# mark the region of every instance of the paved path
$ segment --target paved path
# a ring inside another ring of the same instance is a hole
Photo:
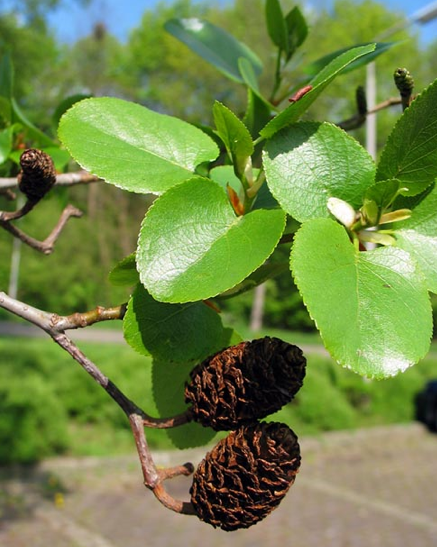
[[[67,332],[68,335],[74,342],[89,341],[87,342],[126,344],[123,336],[122,329],[106,329],[95,325],[88,328],[80,329],[72,329]],[[9,321],[0,321],[0,336],[11,337],[27,337],[48,338],[48,334],[33,325],[20,323]],[[299,344],[305,354],[313,353],[327,356],[329,355],[325,348],[320,344]]]
[[[265,520],[250,529],[228,533],[216,530],[192,517],[175,514],[163,508],[142,485],[136,457],[97,459],[56,459],[47,461],[25,474],[12,470],[2,471],[3,479],[0,485],[0,547],[179,547],[183,545],[191,547],[274,547],[278,546],[311,547],[437,547],[437,436],[429,434],[418,424],[362,430],[354,433],[333,433],[301,440],[303,463],[295,484],[281,505]],[[177,452],[156,454],[157,461],[165,465],[191,460],[196,463],[205,451]],[[168,483],[176,497],[186,500],[190,480],[178,478]]]

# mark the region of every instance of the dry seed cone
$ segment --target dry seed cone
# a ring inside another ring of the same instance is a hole
[[[219,527],[226,531],[231,531],[252,526],[267,516],[281,501],[293,483],[301,462],[299,445],[296,435],[287,425],[273,422],[241,427],[220,441],[199,465],[194,475],[191,491],[191,501],[199,518],[215,527]]]
[[[56,171],[51,157],[41,150],[33,149],[28,149],[23,152],[20,159],[20,163],[22,170],[18,176],[18,184],[20,189],[30,201],[37,202],[52,188],[56,181]]]
[[[251,342],[244,342],[226,349],[206,359],[191,372],[191,380],[187,385],[185,391],[185,401],[191,405],[190,411],[194,420],[216,430],[232,430],[242,425],[261,419],[278,410],[292,399],[302,385],[305,374],[306,359],[299,348],[276,338],[265,337]]]

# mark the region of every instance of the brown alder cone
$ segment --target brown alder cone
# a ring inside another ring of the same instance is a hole
[[[19,188],[26,196],[29,201],[38,202],[52,187],[56,181],[56,173],[54,164],[52,159],[49,155],[42,151],[37,149],[28,149],[23,152],[20,159],[20,163],[22,170],[19,174],[17,179]]]
[[[293,483],[300,466],[300,450],[297,437],[287,425],[273,422],[243,426],[220,441],[198,466],[193,477],[193,484],[190,491],[192,504],[199,518],[215,527],[219,527],[226,531],[232,531],[242,528],[248,528],[266,517],[280,503]]]
[[[292,399],[302,385],[305,374],[306,360],[302,353],[301,349],[276,338],[265,337],[251,342],[244,342],[226,349],[206,359],[191,371],[191,379],[185,389],[185,401],[191,405],[190,412],[193,419],[206,426],[218,431],[234,430],[241,425],[252,423],[275,412]]]

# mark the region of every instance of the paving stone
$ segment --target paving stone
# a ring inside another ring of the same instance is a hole
[[[214,529],[194,517],[175,514],[162,507],[150,492],[142,486],[140,470],[135,456],[114,458],[52,459],[25,473],[18,469],[2,470],[0,487],[0,547],[178,547],[182,544],[192,547],[264,547],[272,545],[289,545],[299,547],[437,547],[437,435],[433,435],[417,424],[407,425],[328,434],[301,440],[303,464],[295,484],[279,507],[266,519],[250,529],[229,533]],[[158,464],[173,465],[191,460],[196,464],[206,451],[159,453],[155,455]],[[189,478],[178,478],[168,482],[169,489],[175,497],[188,500]],[[58,481],[62,491],[56,499],[53,489],[53,478]]]

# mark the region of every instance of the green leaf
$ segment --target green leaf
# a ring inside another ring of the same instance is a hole
[[[375,202],[380,210],[382,210],[390,206],[393,202],[398,193],[400,186],[400,181],[396,179],[380,181],[370,186],[367,190],[365,194],[365,199]]]
[[[241,181],[237,178],[231,165],[222,165],[224,166],[219,166],[212,169],[209,174],[211,179],[216,182],[226,191],[228,185],[238,194],[240,193],[242,188]],[[264,182],[257,194],[255,203],[253,205],[252,209],[268,209],[279,208],[279,204],[272,195],[267,185]],[[254,168],[253,171],[253,175],[255,179],[259,176],[259,169]]]
[[[153,299],[140,283],[136,288],[128,304],[128,308],[123,322],[125,339],[134,350],[143,355],[151,355],[155,358],[166,361],[186,362],[200,361],[223,347],[223,327],[219,314],[202,302],[198,302],[182,304],[171,304],[159,302]]]
[[[264,182],[261,187],[257,194],[255,203],[252,208],[253,210],[260,209],[273,209],[280,208],[280,206],[276,199],[273,196],[266,182]]]
[[[253,138],[257,138],[259,136],[260,132],[271,119],[272,115],[272,106],[255,91],[249,86],[248,93],[248,102],[246,112],[243,121],[248,128]]]
[[[238,66],[238,60],[242,57],[247,59],[251,64],[256,74],[259,75],[262,70],[262,63],[256,54],[244,44],[222,29],[205,20],[194,18],[186,19],[171,19],[165,23],[164,28],[171,34],[185,44],[193,51],[205,60],[214,66],[227,77],[239,83],[243,82]]]
[[[185,302],[202,300],[218,295],[239,283],[262,264],[274,250],[282,234],[285,223],[285,213],[281,210],[257,210],[240,217],[236,216],[223,189],[213,181],[196,177],[173,188],[154,202],[143,221],[138,242],[137,263],[141,281],[156,300],[167,302]]]
[[[185,384],[189,379],[189,373],[193,367],[193,363],[179,363],[154,360],[152,368],[152,386],[155,403],[160,417],[169,417],[177,415],[185,411],[188,408],[184,401],[184,394]],[[168,436],[176,447],[180,449],[191,448],[204,445],[212,440],[216,434],[214,430],[204,427],[194,422],[175,428],[165,430]]]
[[[307,93],[299,100],[291,104],[271,121],[260,131],[260,135],[267,139],[283,128],[298,120],[309,107],[336,76],[341,72],[351,63],[357,59],[374,51],[375,43],[370,45],[354,48],[338,56],[319,72],[310,83],[312,90]]]
[[[238,194],[241,192],[242,188],[241,180],[235,175],[234,170],[232,165],[222,165],[213,168],[209,173],[210,177],[213,181],[217,183],[226,191],[228,185]]]
[[[278,0],[266,0],[265,10],[267,29],[269,35],[272,41],[277,47],[283,51],[288,52],[288,31],[281,6]]]
[[[430,302],[423,276],[416,263],[408,253],[392,246],[359,253],[351,243],[345,229],[331,219],[316,219],[304,223],[296,234],[291,255],[291,265],[296,283],[329,351],[338,362],[362,375],[379,378],[392,376],[420,360],[428,352],[432,331],[432,315]]]
[[[322,217],[329,217],[327,202],[330,197],[340,198],[355,208],[360,208],[365,190],[374,182],[375,165],[369,154],[351,137],[337,126],[327,123],[299,122],[277,133],[266,145],[263,154],[263,161],[268,185],[273,195],[284,210],[300,222],[311,218]]]
[[[83,100],[92,97],[89,95],[80,94],[76,94],[67,97],[60,102],[57,106],[52,116],[52,122],[55,128],[57,128],[59,124],[61,118],[64,113],[75,104]]]
[[[235,167],[236,173],[239,177],[243,177],[248,158],[254,153],[254,145],[250,133],[242,121],[238,119],[234,113],[218,101],[216,101],[213,108],[214,121],[219,135],[223,141],[230,157]]]
[[[305,19],[299,7],[295,6],[287,15],[285,19],[288,33],[288,57],[289,59],[296,49],[301,46],[306,39],[308,34],[308,27]]]
[[[391,42],[387,43],[376,43],[373,51],[364,57],[361,57],[350,63],[342,72],[343,74],[357,69],[375,60],[380,55],[385,52],[398,43],[399,42]],[[318,74],[323,68],[340,55],[350,50],[350,47],[346,48],[342,48],[320,58],[304,67],[303,69],[305,73],[312,77]],[[369,42],[365,44],[358,44],[353,47],[360,47],[371,44]]]
[[[244,293],[269,280],[283,273],[289,269],[288,263],[276,262],[274,263],[268,263],[264,264],[240,283],[231,289],[219,295],[220,299],[226,299],[234,297]]]
[[[426,278],[428,290],[437,293],[437,192],[435,188],[430,194],[413,209],[411,218],[392,226],[396,228],[395,235],[398,246],[411,254],[419,265]]]
[[[189,375],[194,365],[190,362],[168,362],[154,359],[152,369],[152,385],[154,400],[160,417],[168,417],[177,415],[185,411],[188,407],[184,400],[185,383],[189,380]],[[165,430],[168,436],[176,447],[181,449],[202,446],[211,441],[216,433],[211,428],[207,428],[193,422],[179,427]],[[223,329],[222,345],[216,351],[237,344],[242,341],[240,336],[232,329]]]
[[[162,193],[172,186],[191,177],[199,164],[214,160],[218,154],[218,147],[204,132],[179,119],[154,112],[137,104],[113,98],[95,98],[82,101],[76,104],[63,115],[59,127],[59,137],[76,161],[85,169],[97,175],[110,183],[127,190],[140,193]]]
[[[251,63],[245,58],[240,57],[238,61],[239,70],[245,84],[251,89],[261,98],[259,87],[258,79],[256,74]]]
[[[376,175],[376,181],[395,178],[399,180],[401,187],[407,189],[401,194],[413,196],[420,193],[433,183],[437,176],[437,110],[435,106],[437,101],[437,79],[416,98],[399,119],[390,135],[381,155]]]
[[[139,275],[136,266],[135,253],[131,253],[116,265],[109,273],[108,278],[111,284],[118,286],[132,286],[137,284],[139,280]]]

